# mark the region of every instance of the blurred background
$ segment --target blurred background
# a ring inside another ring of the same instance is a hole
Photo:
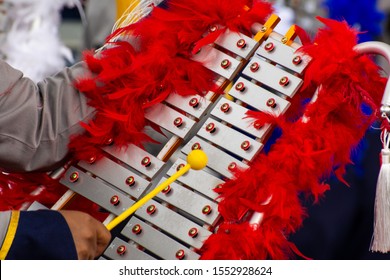
[[[314,36],[320,24],[315,18],[317,16],[328,17],[340,20],[345,20],[352,26],[365,33],[360,35],[361,41],[374,40],[378,40],[389,42],[390,38],[390,24],[389,20],[390,8],[390,0],[269,0],[276,7],[276,12],[282,19],[281,25],[286,28],[293,24],[297,24]],[[83,0],[83,5],[89,24],[83,24],[80,17],[80,12],[75,8],[64,8],[62,12],[63,21],[60,27],[60,35],[62,40],[69,46],[77,52],[79,52],[86,47],[88,48],[100,45],[104,39],[111,31],[117,15],[117,8],[122,9],[124,7],[117,7],[117,3],[124,5],[131,0]]]
[[[79,60],[81,52],[86,49],[94,49],[102,45],[105,39],[111,32],[116,21],[133,0],[0,0],[0,57],[9,59],[10,53],[16,52],[19,57],[23,51],[31,51],[31,46],[34,46],[35,55],[39,50],[38,46],[43,49],[45,45],[50,45],[63,47],[72,52],[72,60],[69,54],[61,54],[66,59],[68,64]],[[276,13],[283,19],[276,29],[280,33],[284,33],[292,24],[296,24],[306,30],[310,35],[314,36],[320,24],[314,17],[318,16],[327,17],[339,20],[346,20],[351,26],[363,32],[359,35],[360,41],[378,40],[386,42],[390,42],[390,24],[389,20],[390,8],[390,0],[267,0],[275,5]],[[43,57],[39,59],[49,59],[45,51]],[[32,40],[36,40],[36,45],[31,45]],[[39,34],[36,30],[41,30]],[[47,38],[51,36],[51,41]],[[51,44],[57,40],[56,44]]]
[[[36,81],[80,60],[82,51],[86,49],[95,49],[101,46],[106,38],[111,32],[115,22],[130,0],[4,0],[0,2],[0,57]],[[379,168],[379,154],[381,147],[378,125],[374,124],[353,155],[354,165],[349,167],[346,177],[349,188],[332,177],[329,181],[332,188],[318,204],[313,205],[312,201],[307,201],[309,216],[304,225],[292,238],[303,254],[314,259],[390,259],[390,254],[369,253],[373,223],[373,213],[376,184]],[[359,38],[360,42],[376,40],[390,43],[390,0],[270,0],[275,6],[277,14],[281,17],[282,21],[277,31],[283,33],[293,24],[297,24],[313,36],[321,25],[314,17],[319,16],[348,21],[349,25],[361,31]],[[390,68],[387,63],[378,59],[378,63],[382,65],[386,76]]]

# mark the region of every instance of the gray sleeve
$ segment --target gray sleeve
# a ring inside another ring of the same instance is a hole
[[[91,0],[87,0],[85,7],[85,11],[87,19],[87,23],[84,29],[84,49],[90,49],[97,48],[103,46],[105,42],[107,37],[112,33],[112,27],[114,26],[116,19],[116,5],[111,1]]]
[[[3,211],[5,212],[0,212],[0,249],[2,246],[7,232],[10,219],[11,215],[11,211]]]
[[[33,171],[44,171],[59,166],[66,156],[68,152],[67,146],[71,135],[82,133],[83,129],[79,126],[80,121],[87,121],[93,117],[94,109],[87,105],[86,97],[78,92],[72,85],[75,79],[86,73],[83,62],[65,69],[56,75],[46,79],[37,85],[29,79],[23,77],[21,72],[12,68],[5,61],[0,61],[0,167],[10,172]]]

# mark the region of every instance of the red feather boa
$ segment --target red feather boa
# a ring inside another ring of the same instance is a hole
[[[216,90],[212,87],[215,76],[198,62],[191,60],[193,49],[202,40],[202,36],[213,25],[225,26],[233,30],[249,34],[251,25],[257,21],[263,23],[272,10],[271,4],[261,1],[250,1],[246,0],[230,1],[219,0],[215,1],[201,1],[189,0],[184,4],[180,1],[168,1],[168,9],[156,8],[152,11],[151,15],[137,23],[122,28],[113,33],[109,39],[130,36],[137,42],[137,49],[128,43],[122,41],[109,43],[109,48],[102,51],[97,59],[92,53],[87,53],[85,57],[89,69],[93,72],[93,76],[82,79],[77,83],[76,87],[90,98],[90,105],[98,109],[95,119],[88,124],[82,124],[88,133],[76,137],[69,146],[79,158],[87,159],[98,156],[100,146],[104,145],[108,139],[113,139],[119,147],[129,143],[140,144],[151,139],[141,132],[147,123],[144,117],[144,111],[155,104],[163,101],[170,93],[175,92],[180,95],[189,95],[198,94],[202,95],[209,90]]]
[[[237,179],[229,181],[218,190],[222,199],[218,209],[224,218],[224,223],[214,235],[205,242],[202,259],[285,259],[293,257],[298,252],[292,243],[288,241],[288,236],[300,227],[306,214],[300,199],[300,194],[313,195],[316,199],[329,189],[328,185],[322,182],[333,173],[342,180],[346,165],[351,163],[350,156],[353,149],[363,137],[365,132],[374,121],[384,90],[385,81],[379,74],[379,68],[366,56],[360,56],[352,49],[356,44],[356,33],[345,23],[321,19],[327,26],[320,30],[314,44],[303,46],[301,50],[313,58],[305,74],[306,91],[311,86],[319,87],[318,97],[315,102],[308,105],[305,114],[306,121],[302,118],[294,122],[255,112],[248,112],[249,116],[255,118],[257,122],[278,124],[282,131],[282,135],[272,147],[268,154],[261,154],[251,165],[247,171],[237,174]],[[251,227],[247,222],[239,223],[239,217],[248,210],[264,213],[264,217],[259,227]],[[370,106],[374,113],[369,116],[362,111],[362,103]],[[269,203],[262,205],[270,197]]]
[[[236,179],[228,181],[218,190],[221,200],[219,209],[224,221],[216,233],[209,238],[202,249],[202,259],[286,259],[300,253],[287,237],[300,227],[306,214],[300,200],[300,194],[313,195],[316,199],[330,188],[322,181],[333,172],[342,179],[346,165],[350,163],[350,154],[375,118],[375,113],[366,116],[360,107],[367,103],[376,113],[384,88],[384,83],[375,64],[365,56],[360,56],[352,49],[356,44],[356,33],[345,24],[329,20],[321,20],[328,26],[320,30],[314,44],[310,44],[300,49],[313,58],[305,74],[305,85],[301,93],[303,97],[320,85],[317,101],[309,104],[305,113],[306,122],[302,118],[291,120],[282,116],[278,118],[256,112],[248,112],[248,116],[261,123],[272,123],[280,127],[283,133],[268,153],[259,155],[251,164],[249,169],[236,175]],[[183,95],[202,94],[212,87],[215,76],[197,62],[191,60],[192,52],[213,38],[201,37],[211,25],[220,25],[249,35],[252,23],[257,22],[263,23],[272,10],[270,4],[262,1],[242,0],[229,1],[221,0],[200,1],[196,0],[187,0],[185,5],[179,0],[170,0],[167,9],[155,8],[149,16],[137,23],[118,30],[111,38],[131,36],[138,42],[136,47],[125,41],[112,42],[97,56],[91,53],[85,53],[85,61],[92,74],[77,81],[76,88],[89,97],[89,104],[96,108],[96,117],[89,124],[82,124],[86,130],[85,134],[75,136],[69,147],[78,159],[88,159],[92,156],[98,156],[100,148],[113,138],[118,147],[132,143],[139,145],[150,140],[142,131],[147,123],[144,116],[145,109],[162,101],[173,91]],[[247,210],[265,213],[260,226],[256,227],[240,219]],[[271,197],[270,201],[264,204]]]
[[[169,9],[155,8],[151,15],[137,23],[117,30],[107,41],[107,48],[96,55],[92,52],[85,52],[84,60],[91,72],[80,78],[74,86],[89,97],[89,104],[96,109],[96,115],[93,121],[81,124],[86,130],[85,134],[73,136],[69,148],[75,159],[87,159],[100,157],[100,148],[113,139],[118,147],[125,146],[131,143],[139,145],[152,139],[142,132],[147,122],[144,116],[146,109],[164,100],[170,93],[175,92],[181,95],[203,94],[213,89],[215,75],[198,63],[191,60],[193,48],[202,39],[202,35],[214,24],[224,26],[250,35],[250,26],[255,22],[263,23],[272,11],[272,5],[261,0],[246,0],[226,1],[222,0],[206,1],[187,0],[185,5],[176,0],[168,3]],[[56,182],[48,183],[37,178],[46,178],[46,174],[35,174],[32,182],[26,174],[11,175],[0,173],[1,186],[0,209],[17,209],[25,202],[33,201],[38,198],[53,201],[63,192],[56,191]],[[41,185],[54,187],[44,187],[39,197],[30,196],[31,191]],[[137,42],[137,49],[124,39],[130,34]],[[109,40],[119,36],[123,38],[114,42]]]

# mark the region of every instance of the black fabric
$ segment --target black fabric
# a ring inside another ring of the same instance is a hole
[[[313,259],[328,260],[360,260],[383,259],[390,259],[390,254],[374,253],[369,251],[373,231],[374,205],[377,179],[380,167],[380,152],[381,148],[380,137],[380,130],[372,129],[367,132],[365,137],[353,154],[353,160],[354,164],[349,166],[345,178],[349,185],[347,186],[335,178],[331,178],[328,183],[330,184],[331,190],[327,191],[323,199],[314,205],[309,200],[307,203],[309,217],[305,220],[303,226],[297,233],[292,236],[290,240],[294,242],[302,253],[306,256]]]
[[[9,252],[8,253],[6,259],[33,260],[46,260],[53,259],[58,260],[73,259],[77,259],[77,253],[71,233],[65,220],[59,212],[48,210],[40,210],[36,211],[21,211],[20,217],[15,237]]]

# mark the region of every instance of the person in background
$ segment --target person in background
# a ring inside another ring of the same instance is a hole
[[[13,68],[1,59],[0,64],[1,79],[0,84],[0,166],[6,172],[23,172],[52,170],[64,163],[68,152],[69,135],[83,132],[79,122],[90,119],[94,113],[94,109],[88,106],[86,98],[76,90],[72,84],[74,79],[86,71],[82,63],[77,64],[58,73],[37,84],[28,78],[23,77],[23,73]],[[109,242],[111,237],[110,233],[101,222],[82,212],[76,211],[63,211],[40,210],[36,211],[0,211],[0,259],[93,259],[102,254]],[[0,194],[4,190],[0,185]]]

